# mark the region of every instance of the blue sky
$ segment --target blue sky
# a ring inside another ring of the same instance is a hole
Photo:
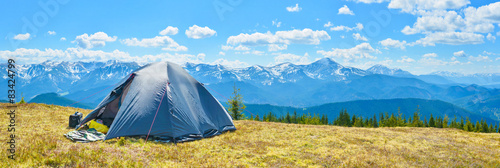
[[[329,57],[343,65],[366,69],[378,63],[393,68],[400,68],[416,74],[425,74],[437,71],[445,71],[467,73],[500,73],[500,48],[496,41],[500,34],[500,2],[487,1],[451,0],[434,1],[430,0],[350,0],[328,1],[281,1],[239,0],[177,1],[113,2],[104,1],[41,0],[39,1],[9,1],[0,6],[1,19],[0,36],[4,37],[0,42],[0,59],[5,60],[13,57],[21,64],[40,63],[44,61],[104,61],[114,59],[125,61],[149,62],[170,60],[181,64],[187,62],[221,64],[231,67],[243,67],[257,64],[267,66],[287,62],[298,64],[307,64],[321,58]]]

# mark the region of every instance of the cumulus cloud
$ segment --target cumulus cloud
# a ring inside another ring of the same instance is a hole
[[[189,38],[198,39],[207,38],[212,36],[216,34],[216,31],[211,29],[210,28],[206,26],[204,27],[200,27],[196,25],[192,25],[194,26],[189,27],[189,29],[185,31],[186,36]]]
[[[477,8],[472,6],[462,9],[466,6],[471,3],[467,0],[449,1],[448,0],[440,1],[429,1],[425,0],[416,1],[392,0],[389,6],[394,3],[406,4],[406,7],[400,7],[404,12],[413,11],[412,14],[419,15],[416,22],[411,26],[406,26],[400,31],[404,34],[408,35],[420,33],[425,35],[425,37],[409,45],[414,45],[433,46],[437,43],[454,45],[473,44],[477,44],[484,43],[484,35],[479,33],[487,33],[486,39],[493,42],[497,39],[492,33],[495,28],[494,24],[500,23],[500,2],[491,3]],[[462,8],[459,14],[455,11],[446,9],[458,9]]]
[[[246,46],[240,45],[235,47],[227,45],[222,45],[221,49],[226,50],[232,50],[241,51],[245,51],[250,50],[250,48]]]
[[[389,1],[391,0],[347,0],[349,1],[353,1],[357,3],[364,3],[368,4],[375,3],[380,3]]]
[[[153,38],[144,38],[140,40],[136,38],[130,38],[122,40],[120,42],[128,46],[152,47],[163,47],[162,50],[173,51],[188,51],[187,47],[183,46],[180,45],[171,38],[167,36],[157,36]]]
[[[56,35],[56,32],[54,31],[48,31],[47,34],[52,35]]]
[[[354,27],[348,27],[343,25],[332,27],[329,29],[332,31],[344,31],[348,32],[354,30],[355,30],[359,31],[363,29],[365,27],[360,23],[356,23],[356,26]]]
[[[418,17],[416,22],[414,23],[412,27],[406,25],[401,32],[407,35],[420,33],[443,32],[449,32],[458,31],[471,32],[486,33],[494,31],[494,26],[491,21],[490,21],[478,16],[475,11],[474,7],[467,8],[465,13],[465,17],[463,17],[454,11],[429,11],[421,12],[422,16]]]
[[[425,54],[421,57],[426,58],[436,58],[438,55],[435,53],[428,53],[426,54]]]
[[[292,63],[297,65],[301,65],[308,64],[310,63],[309,56],[309,55],[310,54],[306,53],[302,56],[289,53],[283,53],[285,54],[279,53],[278,55],[274,57],[275,63],[278,64],[286,62]]]
[[[391,0],[388,6],[388,8],[393,9],[401,9],[401,11],[409,13],[414,13],[418,11],[419,10],[429,10],[458,9],[467,5],[470,4],[470,0],[442,0],[438,1],[432,0]]]
[[[268,47],[268,51],[276,51],[285,50],[287,49],[287,45],[285,44],[280,45],[276,44],[269,44]]]
[[[213,62],[208,64],[210,64],[221,65],[225,67],[234,68],[239,68],[248,67],[249,65],[248,63],[237,60],[231,61],[221,58],[216,60]]]
[[[338,14],[353,15],[354,15],[353,11],[350,10],[347,5],[344,5],[344,6],[338,9]]]
[[[294,6],[286,7],[286,10],[289,12],[298,12],[302,10],[301,6],[300,8],[298,4],[298,3]]]
[[[410,63],[415,62],[415,60],[411,58],[408,57],[408,56],[404,56],[399,60],[397,60],[397,62],[402,63]]]
[[[468,60],[478,62],[489,62],[493,61],[487,56],[479,55],[476,57],[470,56],[469,55]]]
[[[495,36],[494,36],[490,33],[489,32],[486,38],[490,41],[495,42],[496,38]]]
[[[462,50],[460,51],[454,52],[453,55],[457,57],[465,57],[468,55]]]
[[[466,24],[464,19],[454,11],[435,11],[426,13],[422,16],[417,18],[417,20],[412,27],[406,25],[401,32],[407,35],[419,33],[436,32],[450,31],[454,31],[460,28],[465,28]]]
[[[85,33],[76,37],[74,41],[71,42],[74,43],[76,42],[78,47],[85,49],[89,49],[97,47],[101,47],[105,46],[105,43],[108,42],[112,42],[116,41],[117,37],[115,36],[108,36],[106,33],[102,32],[97,32],[89,36],[87,33]]]
[[[360,41],[368,41],[368,39],[367,38],[363,36],[358,33],[353,33],[353,35],[352,35],[355,40]]]
[[[373,48],[372,47],[369,43],[362,43],[352,48],[344,49],[332,48],[332,51],[328,51],[320,50],[316,52],[326,57],[338,58],[342,58],[347,61],[351,62],[352,61],[356,61],[360,59],[366,59],[364,58],[371,59],[376,59],[376,57],[371,55],[371,53],[382,53],[378,50]]]
[[[176,27],[169,26],[163,30],[158,33],[161,35],[176,35],[178,32],[178,28]]]
[[[307,28],[302,30],[297,30],[297,29],[289,31],[277,31],[274,35],[270,32],[265,33],[261,33],[257,32],[252,34],[245,34],[241,33],[241,34],[235,36],[231,36],[227,39],[227,43],[234,46],[239,44],[247,46],[254,46],[274,44],[307,44],[318,45],[322,41],[331,39],[327,32],[322,30],[320,31],[318,30],[314,31]]]
[[[66,41],[66,38],[65,37],[61,37],[60,40],[61,41]]]
[[[433,66],[437,66],[452,65],[462,64],[462,63],[456,60],[455,61],[451,61],[449,62],[437,59],[433,57],[425,57],[421,59],[418,62],[423,65]]]
[[[18,40],[28,40],[30,37],[31,36],[30,33],[26,33],[24,34],[18,34],[13,37],[13,39]]]
[[[329,21],[330,22],[325,23],[324,26],[325,27],[330,27],[334,25]]]
[[[225,56],[225,52],[220,51],[219,54],[220,55]]]
[[[500,23],[500,2],[496,2],[494,3],[493,3],[476,8],[474,7],[469,7],[464,10],[465,16],[467,17],[472,19],[470,20],[481,21],[489,21],[495,23]]]
[[[426,37],[420,39],[410,44],[411,46],[415,45],[430,46],[435,46],[436,43],[445,44],[457,45],[466,44],[477,44],[484,43],[484,36],[480,34],[473,33],[467,32],[437,32],[435,33],[431,33],[426,35]]]
[[[407,43],[407,42],[403,40],[404,41],[394,40],[390,38],[388,38],[379,42],[381,45],[385,46],[386,49],[388,49],[388,47],[395,48],[399,48],[404,50],[407,47],[405,47]]]
[[[278,22],[277,19],[273,21],[272,20],[272,25],[278,27],[278,29],[281,25],[281,22]]]

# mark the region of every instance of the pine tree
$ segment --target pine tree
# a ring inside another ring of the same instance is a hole
[[[429,125],[427,121],[426,117],[424,117],[424,127],[429,127]]]
[[[481,127],[482,125],[478,122],[480,121],[476,121],[475,127],[474,128],[474,132],[479,132],[483,129]]]
[[[234,89],[233,93],[234,97],[231,97],[228,101],[229,109],[231,116],[234,119],[232,120],[237,120],[244,119],[245,117],[243,113],[243,111],[246,107],[243,103],[242,97],[239,93],[240,89],[235,87],[237,86],[234,83],[233,89]]]
[[[259,115],[255,115],[257,116],[253,119],[256,121],[261,121],[259,117]]]
[[[285,124],[286,123],[291,123],[291,117],[288,111],[284,119]]]
[[[444,119],[443,117],[442,128],[447,128],[448,127],[448,123],[449,119],[447,115],[445,115]]]
[[[465,130],[465,125],[464,120],[462,117],[459,125],[459,129]]]
[[[421,127],[423,126],[423,122],[421,121],[419,117],[419,113],[420,109],[419,110],[419,105],[417,105],[417,108],[414,114],[412,124],[413,127]]]
[[[363,127],[363,118],[361,117],[359,118],[357,118],[354,123],[353,126],[358,127]],[[354,116],[353,117],[354,119]]]
[[[375,114],[374,113],[373,120],[372,124],[374,128],[378,128],[378,124],[377,119]]]
[[[466,122],[464,126],[464,130],[467,131],[471,132],[474,131],[474,127],[472,123],[471,122],[467,116],[466,121]]]
[[[429,122],[429,127],[436,127],[435,121],[433,115],[431,114]]]

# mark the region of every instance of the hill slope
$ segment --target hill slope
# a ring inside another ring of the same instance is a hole
[[[91,111],[87,110],[52,105],[34,104],[29,104],[18,107],[18,111],[23,113],[15,118],[18,125],[16,129],[16,153],[18,157],[15,161],[8,159],[3,151],[0,160],[0,167],[42,167],[46,166],[59,167],[108,167],[112,166],[123,167],[187,167],[191,166],[202,167],[235,167],[239,166],[258,167],[411,167],[500,167],[500,134],[471,133],[453,129],[419,128],[352,128],[332,126],[325,126],[303,125],[246,121],[234,121],[238,131],[223,134],[215,137],[176,145],[150,142],[145,143],[141,140],[129,139],[90,143],[74,143],[64,138],[63,134],[72,130],[67,128],[68,116],[76,111],[82,111],[85,115]],[[3,132],[0,136],[0,141],[6,142],[8,134]],[[0,117],[0,123],[8,123],[8,117]],[[0,130],[6,130],[7,124],[0,124]],[[0,150],[6,151],[7,145],[1,145]],[[5,114],[8,109],[0,109]]]
[[[408,117],[413,116],[413,115],[419,105],[421,117],[429,119],[431,114],[436,117],[440,116],[443,117],[446,115],[452,119],[455,115],[459,119],[469,117],[474,122],[483,119],[490,123],[497,123],[498,121],[485,116],[470,112],[464,109],[443,101],[437,100],[431,100],[407,98],[408,99],[392,99],[370,100],[360,100],[335,103],[331,103],[305,108],[299,108],[267,105],[247,104],[247,110],[256,115],[262,116],[267,113],[271,112],[279,116],[284,115],[288,112],[292,114],[295,110],[299,114],[305,114],[309,113],[313,114],[326,115],[331,119],[336,118],[342,109],[346,109],[350,115],[355,114],[356,116],[369,117],[376,115],[379,117],[381,112],[385,112],[397,114],[398,107],[400,107],[400,111],[402,115]],[[245,110],[246,117],[251,115]]]
[[[73,107],[89,109],[93,109],[93,107],[91,107],[88,105],[80,103],[75,103],[75,101],[59,96],[57,93],[46,93],[38,95],[29,101],[29,103],[38,103],[51,104],[63,106],[69,106],[71,105]]]

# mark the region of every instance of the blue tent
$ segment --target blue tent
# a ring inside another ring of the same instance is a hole
[[[80,126],[94,119],[99,119],[103,120],[104,124],[109,126],[109,130],[104,140],[119,137],[148,137],[152,139],[167,142],[180,142],[194,140],[221,134],[223,132],[236,129],[230,116],[225,109],[207,90],[203,85],[191,76],[180,66],[170,62],[157,62],[142,67],[136,70],[117,84],[114,90],[89,114],[82,121]]]

